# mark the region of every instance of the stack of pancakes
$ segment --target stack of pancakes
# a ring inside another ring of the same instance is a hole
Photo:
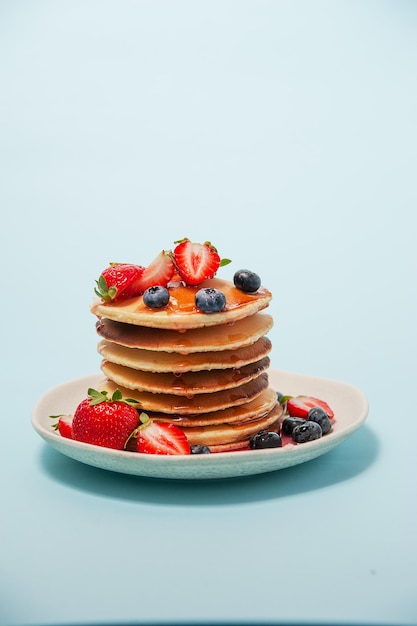
[[[144,304],[142,296],[119,302],[105,303],[100,301],[93,305],[92,312],[99,318],[96,327],[101,339],[97,349],[103,358],[101,368],[106,378],[100,388],[111,393],[118,388],[125,397],[135,398],[140,404],[140,409],[157,421],[173,422],[186,433],[190,445],[205,445],[215,452],[246,448],[252,435],[262,430],[278,428],[282,410],[274,390],[269,387],[268,376],[270,341],[266,336],[273,324],[272,316],[259,312],[267,307],[272,297],[269,291],[261,287],[257,292],[250,294],[240,291],[231,282],[214,278],[194,287],[175,281],[169,284],[170,299],[168,305],[160,309],[151,309]],[[226,307],[219,313],[205,313],[197,310],[194,300],[195,294],[201,287],[212,287],[222,291],[226,297]]]

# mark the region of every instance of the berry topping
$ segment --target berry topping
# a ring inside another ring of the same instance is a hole
[[[334,413],[327,403],[317,398],[309,396],[299,395],[301,396],[288,397],[287,402],[287,411],[289,415],[296,417],[301,417],[307,420],[307,415],[310,409],[317,407],[321,407],[326,412],[330,419],[333,419]]]
[[[322,437],[322,431],[320,426],[316,422],[304,420],[304,423],[299,425],[295,426],[292,432],[292,438],[294,442],[299,443],[303,443],[315,440]]]
[[[105,302],[110,302],[118,299],[122,297],[127,298],[133,297],[142,293],[141,288],[137,282],[145,270],[142,266],[119,263],[113,263],[102,272],[96,283],[95,293]]]
[[[140,290],[140,294],[144,293],[149,287],[160,286],[166,287],[174,275],[175,269],[170,253],[162,250],[155,258],[143,271],[142,274],[137,282],[137,286]]]
[[[320,425],[323,435],[327,434],[331,430],[332,426],[331,420],[328,415],[323,408],[319,407],[314,407],[308,412],[307,416],[307,420],[318,423]]]
[[[210,454],[211,452],[210,448],[208,446],[197,444],[195,444],[190,446],[191,452],[191,454]]]
[[[271,448],[282,447],[282,441],[281,437],[278,433],[271,431],[261,431],[251,437],[250,442],[250,449],[262,449]]]
[[[195,295],[195,303],[197,307],[201,311],[205,313],[213,313],[221,311],[225,307],[226,303],[226,298],[223,292],[219,290],[212,288],[201,288]]]
[[[138,412],[130,403],[138,404],[134,399],[123,399],[121,392],[117,389],[110,399],[105,391],[101,392],[89,388],[87,398],[80,403],[75,411],[72,425],[73,439],[82,442],[104,447],[116,449],[124,449],[127,441],[140,422]]]
[[[230,263],[228,259],[221,259],[216,249],[209,241],[202,244],[191,242],[187,237],[185,239],[175,242],[177,244],[173,252],[173,257],[178,272],[182,280],[189,285],[197,285],[209,278],[213,278],[220,266]]]
[[[137,437],[137,452],[142,453],[161,455],[185,455],[190,454],[190,447],[186,435],[179,427],[172,423],[158,422],[150,419],[146,413],[142,412],[140,415],[141,424],[131,436]]]
[[[240,290],[248,293],[252,293],[257,291],[261,285],[261,280],[259,276],[255,273],[246,269],[242,269],[235,272],[233,279],[236,288]]]
[[[162,286],[156,286],[150,287],[143,293],[143,300],[146,306],[150,308],[160,308],[165,306],[168,304],[170,296],[167,288]]]

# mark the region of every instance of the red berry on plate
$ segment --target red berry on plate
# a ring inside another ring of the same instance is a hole
[[[96,282],[96,286],[95,292],[103,301],[110,302],[123,298],[129,298],[140,294],[141,292],[137,285],[137,281],[144,271],[143,267],[138,265],[119,263],[114,263],[104,270]]]
[[[332,420],[334,416],[334,412],[326,402],[320,399],[310,396],[300,395],[298,396],[290,397],[287,401],[287,411],[290,416],[295,417],[300,417],[306,419],[309,411],[313,408],[318,407],[322,408]]]
[[[122,450],[125,446],[132,433],[137,427],[139,423],[139,413],[130,403],[136,402],[130,399],[124,399],[120,391],[116,390],[110,399],[105,391],[101,392],[89,388],[87,398],[80,403],[75,411],[72,425],[73,439],[82,442],[103,447]]]
[[[62,437],[70,439],[73,439],[72,427],[73,415],[60,415],[58,416],[51,416],[51,418],[59,420],[53,425],[53,429],[57,430]]]
[[[182,280],[189,285],[197,285],[210,278],[213,278],[220,266],[231,262],[227,259],[221,259],[216,249],[210,242],[200,243],[193,243],[187,238],[177,242],[175,242],[177,245],[173,252],[174,261],[178,272]]]
[[[172,423],[158,422],[150,419],[146,413],[141,413],[140,418],[142,423],[137,429],[135,433],[137,437],[137,452],[142,453],[161,455],[187,455],[191,453],[190,445],[185,434],[179,427]]]

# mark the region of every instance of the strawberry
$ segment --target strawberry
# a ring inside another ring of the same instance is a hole
[[[307,415],[310,410],[315,407],[321,407],[326,412],[330,419],[333,419],[334,415],[333,411],[325,401],[311,396],[300,395],[293,397],[288,397],[287,402],[287,411],[290,416],[295,417],[307,418]]]
[[[149,287],[159,286],[166,287],[174,275],[175,267],[171,255],[163,250],[156,257],[143,271],[140,277],[135,282],[137,288],[142,295]]]
[[[138,265],[118,263],[112,263],[109,267],[104,270],[96,282],[96,286],[95,292],[103,301],[110,302],[122,298],[128,298],[140,295],[141,289],[137,284],[138,279],[141,277],[145,269],[144,267]]]
[[[55,430],[59,432],[60,435],[65,438],[73,439],[72,426],[72,421],[73,419],[71,415],[60,415],[56,416],[49,416],[53,419],[59,420],[52,426]]]
[[[180,276],[185,283],[189,285],[197,285],[209,278],[213,278],[220,266],[230,263],[229,259],[221,259],[215,247],[208,241],[202,244],[192,242],[186,238],[175,242],[177,244],[173,252],[173,256],[176,268]]]
[[[139,414],[132,404],[139,404],[135,400],[123,398],[121,392],[117,389],[109,399],[106,391],[100,392],[89,388],[87,398],[80,403],[75,411],[72,425],[73,439],[82,442],[113,449],[124,449],[126,444],[132,433],[137,427],[139,423]]]
[[[137,437],[137,452],[142,453],[161,455],[186,455],[192,453],[185,433],[179,427],[172,423],[158,422],[150,419],[148,415],[142,412],[140,415],[141,424],[132,436]]]

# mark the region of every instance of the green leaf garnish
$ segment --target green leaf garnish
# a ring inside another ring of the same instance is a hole
[[[115,297],[117,293],[117,289],[114,285],[109,287],[106,280],[102,274],[96,282],[96,287],[94,291],[96,295],[106,302],[111,302]]]
[[[88,395],[91,399],[90,403],[90,407],[103,402],[121,402],[125,403],[129,405],[141,405],[140,401],[132,398],[124,398],[121,391],[118,389],[116,389],[110,398],[107,391],[98,391],[89,387],[88,391]]]

